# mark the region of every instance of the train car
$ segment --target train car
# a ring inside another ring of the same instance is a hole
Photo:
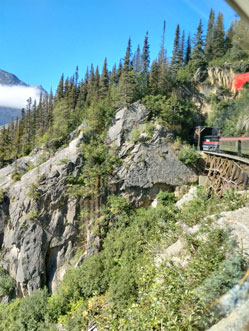
[[[219,141],[220,142],[219,147],[221,152],[226,152],[236,154],[241,154],[241,138],[239,137],[221,137]]]
[[[205,151],[219,152],[219,136],[205,136],[203,140],[202,146],[202,150]]]
[[[220,140],[220,151],[223,152],[233,153],[234,154],[244,156],[249,156],[249,137],[245,137],[243,136],[241,137],[221,137]]]
[[[242,137],[241,140],[241,154],[246,156],[249,157],[249,137]]]

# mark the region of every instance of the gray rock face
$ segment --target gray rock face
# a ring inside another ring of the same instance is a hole
[[[131,106],[119,109],[116,113],[113,123],[110,127],[108,131],[107,138],[107,142],[115,145],[119,148],[124,143],[129,134],[132,130],[134,128],[139,124],[143,123],[148,116],[148,112],[146,108],[138,101],[131,105]]]
[[[62,279],[73,257],[78,232],[76,220],[79,213],[79,203],[66,195],[67,189],[67,174],[77,174],[82,164],[82,160],[79,154],[81,135],[70,143],[68,147],[58,152],[47,161],[23,175],[20,181],[14,182],[11,178],[11,173],[14,169],[15,165],[0,169],[0,188],[6,192],[0,207],[0,241],[2,257],[1,264],[17,282],[18,296],[23,296],[47,284],[52,292]],[[34,165],[41,156],[38,154],[20,159],[17,166],[23,169],[32,160]]]
[[[122,160],[122,164],[117,171],[115,177],[121,194],[127,195],[131,201],[139,205],[146,205],[150,204],[160,190],[172,190],[177,186],[187,183],[195,182],[197,178],[194,172],[184,165],[176,156],[171,146],[174,139],[172,132],[163,126],[154,124],[153,132],[149,136],[146,130],[146,120],[148,116],[148,112],[145,107],[138,102],[131,106],[118,111],[116,115],[115,120],[108,131],[108,142],[119,148],[119,156]],[[136,142],[132,141],[132,130],[136,129],[139,135]]]

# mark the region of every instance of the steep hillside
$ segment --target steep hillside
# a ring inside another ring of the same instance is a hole
[[[231,311],[223,309],[220,298],[237,286],[248,267],[248,256],[243,252],[238,238],[248,243],[247,228],[248,196],[228,190],[222,198],[197,186],[198,176],[203,170],[203,162],[191,144],[195,126],[208,124],[222,128],[224,134],[248,134],[248,97],[246,85],[241,93],[232,89],[233,76],[247,71],[249,60],[248,27],[241,21],[234,22],[228,31],[224,30],[222,14],[217,15],[211,10],[205,39],[201,20],[193,39],[189,37],[186,43],[177,25],[172,57],[166,58],[164,25],[162,43],[159,56],[150,64],[148,32],[145,36],[142,53],[138,47],[133,59],[130,38],[123,59],[110,71],[105,58],[101,74],[98,67],[92,66],[81,81],[77,67],[73,77],[67,78],[62,75],[55,94],[43,95],[37,104],[30,101],[21,119],[2,128],[0,134],[0,246],[1,250],[0,287],[0,329],[5,330],[188,330],[204,330],[209,328]],[[27,88],[16,77],[7,75],[7,87]],[[245,234],[237,236],[239,224],[234,216],[243,214],[241,220]],[[177,202],[192,187],[188,196]]]

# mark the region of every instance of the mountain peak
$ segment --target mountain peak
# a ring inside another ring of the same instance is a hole
[[[13,85],[24,86],[28,86],[27,84],[21,81],[18,77],[11,73],[7,72],[3,70],[0,70],[0,84],[3,85],[7,85],[11,86]]]

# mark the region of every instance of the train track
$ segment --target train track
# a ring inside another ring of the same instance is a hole
[[[211,190],[217,194],[223,194],[230,187],[236,190],[244,190],[249,188],[249,158],[245,158],[237,155],[228,154],[213,152],[202,151],[202,156],[204,153],[205,158],[207,177],[205,187]]]
[[[245,164],[248,164],[249,166],[249,158],[247,158],[241,157],[236,155],[228,154],[213,152],[201,151],[204,153],[209,155],[213,155],[225,158],[235,160],[233,161],[241,162]]]

